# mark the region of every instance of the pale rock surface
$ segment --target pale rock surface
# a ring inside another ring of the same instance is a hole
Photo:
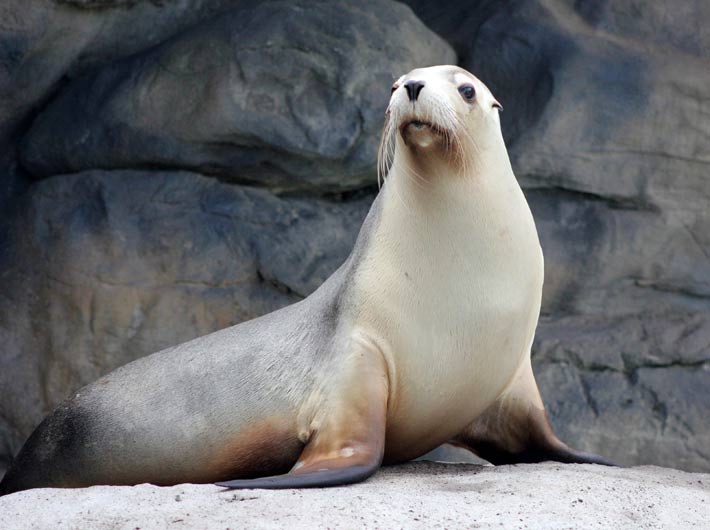
[[[22,492],[0,498],[0,527],[5,529],[26,528],[59,530],[80,528],[128,530],[177,529],[211,529],[410,528],[415,529],[476,528],[566,529],[585,528],[623,529],[632,528],[684,529],[705,529],[710,518],[710,475],[689,473],[657,467],[623,469],[589,465],[536,464],[499,467],[426,463],[421,462],[383,469],[366,482],[346,487],[304,490],[225,490],[217,486],[185,484],[173,487],[142,485],[131,487],[100,486],[75,490],[39,489]]]

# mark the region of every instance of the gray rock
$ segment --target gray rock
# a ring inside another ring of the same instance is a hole
[[[549,414],[558,434],[564,439],[584,450],[599,451],[618,463],[626,465],[640,465],[649,461],[665,462],[684,469],[707,469],[710,464],[707,451],[710,441],[710,431],[705,412],[710,401],[710,388],[707,383],[710,372],[710,362],[704,349],[710,341],[710,314],[635,316],[611,321],[603,317],[572,316],[560,319],[546,317],[539,326],[534,351],[534,367]]]
[[[705,416],[710,403],[707,380],[710,363],[710,188],[707,176],[710,165],[710,62],[708,58],[710,7],[701,0],[686,2],[671,12],[662,4],[554,0],[550,2],[476,2],[458,6],[414,0],[408,2],[429,26],[447,39],[457,50],[462,65],[483,78],[504,105],[503,127],[514,168],[527,191],[547,261],[541,324],[534,348],[535,366],[552,421],[563,438],[575,446],[605,454],[627,464],[658,463],[693,469],[710,470],[710,430]]]
[[[692,212],[622,208],[613,203],[587,194],[571,193],[560,190],[528,190],[527,194],[537,225],[546,259],[546,279],[543,298],[543,313],[561,316],[578,313],[615,317],[640,313],[710,311],[710,247],[706,248],[700,237],[710,225],[710,216]]]
[[[709,469],[710,426],[707,420],[707,410],[710,403],[710,361],[707,357],[707,346],[710,342],[710,316],[706,313],[639,315],[611,320],[603,316],[544,317],[540,322],[533,351],[533,368],[551,421],[558,436],[576,448],[602,454],[620,465],[644,465],[650,461],[690,470]],[[448,446],[424,457],[429,460],[453,462],[477,462],[468,453]]]
[[[238,2],[230,13],[212,19],[147,52],[113,64],[92,75],[75,80],[40,114],[22,144],[21,163],[36,177],[95,168],[169,167],[186,168],[244,183],[258,183],[281,189],[305,189],[320,193],[330,190],[361,188],[374,179],[376,154],[384,113],[393,77],[420,65],[455,62],[451,47],[424,26],[404,5],[380,0],[361,2]]]
[[[710,159],[710,124],[701,114],[707,111],[707,87],[710,83],[710,62],[706,53],[709,32],[701,20],[710,20],[710,8],[701,0],[692,1],[669,17],[661,4],[647,11],[634,1],[621,10],[615,3],[586,1],[578,2],[559,0],[552,2],[514,2],[462,8],[457,12],[436,16],[435,2],[413,2],[414,7],[434,18],[434,27],[458,45],[462,65],[484,78],[506,109],[501,119],[518,177],[529,187],[561,188],[593,194],[621,205],[640,207],[673,207],[681,197],[690,200],[682,209],[701,213],[710,199],[705,177]],[[688,36],[684,28],[704,26],[698,35]],[[651,38],[664,48],[646,43]]]
[[[348,255],[372,197],[367,195],[345,202],[277,197],[268,191],[223,184],[195,173],[93,172],[50,178],[32,187],[21,207],[0,265],[0,343],[4,344],[0,362],[0,451],[6,460],[20,445],[47,412],[78,388],[126,362],[164,348],[265,313],[309,295]]]
[[[162,4],[165,0],[54,0],[59,4],[65,4],[82,8],[100,8],[126,6],[129,7],[141,2],[150,2],[156,5]]]
[[[27,174],[19,167],[14,154],[14,149],[7,145],[0,148],[0,212],[4,212],[0,216],[0,234],[3,231],[3,225],[7,218],[8,214],[14,207],[16,197],[29,187],[31,180]],[[0,235],[0,245],[2,236]]]
[[[4,0],[0,6],[0,146],[14,142],[15,136],[27,126],[34,113],[48,101],[61,87],[66,79],[77,76],[97,66],[137,52],[154,45],[207,17],[215,15],[233,2],[229,0],[180,0],[165,2],[85,1],[63,2],[52,0]],[[85,9],[76,9],[76,4],[81,4]]]
[[[669,4],[661,2],[648,3],[642,0],[626,0],[621,3],[608,0],[585,0],[567,3],[573,6],[577,15],[597,31],[621,36],[632,41],[641,42],[648,46],[656,47],[656,51],[665,52],[677,51],[707,58],[707,51],[710,47],[710,28],[707,23],[710,18],[710,4],[702,0],[689,0],[673,5],[669,12]]]
[[[391,77],[426,62],[454,62],[453,52],[401,5],[384,2],[325,4],[212,0],[157,2],[146,0],[9,0],[0,5],[0,335],[0,466],[51,407],[80,385],[133,358],[273,309],[311,292],[347,254],[372,195],[326,195],[331,190],[348,190],[372,183],[376,140]],[[415,12],[457,50],[459,63],[477,73],[504,103],[503,126],[515,170],[527,190],[547,260],[543,313],[533,353],[536,373],[555,428],[569,444],[615,458],[623,464],[653,463],[710,471],[708,368],[710,364],[710,111],[709,8],[706,1],[690,0],[669,10],[661,3],[572,0],[450,3],[410,0]],[[192,173],[118,171],[52,176],[64,171],[141,167],[193,168],[234,182],[258,184],[271,190],[225,185]],[[15,142],[39,114],[23,145],[24,165],[46,181],[33,185],[15,159]],[[271,192],[286,189],[329,198],[279,197]]]

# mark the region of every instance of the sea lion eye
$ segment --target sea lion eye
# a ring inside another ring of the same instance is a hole
[[[466,84],[459,87],[458,90],[461,95],[465,99],[469,101],[473,100],[475,96],[475,88],[470,84]]]

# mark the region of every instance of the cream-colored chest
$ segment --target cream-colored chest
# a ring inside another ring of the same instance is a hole
[[[359,303],[358,324],[382,349],[392,368],[388,434],[405,438],[427,437],[423,429],[447,436],[447,431],[462,428],[495,399],[512,375],[531,341],[538,316],[542,283],[542,258],[532,218],[520,190],[493,190],[496,201],[471,195],[477,190],[464,187],[427,200],[400,193],[392,186],[387,192],[376,232],[356,276]]]

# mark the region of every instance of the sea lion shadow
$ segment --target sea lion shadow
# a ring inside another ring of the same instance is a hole
[[[493,482],[489,480],[479,480],[472,482],[465,479],[472,476],[476,476],[494,466],[488,464],[416,460],[411,462],[386,468],[392,473],[409,478],[416,479],[417,483],[425,483],[427,488],[441,491],[462,492],[468,491],[481,492],[488,490],[493,486]]]

